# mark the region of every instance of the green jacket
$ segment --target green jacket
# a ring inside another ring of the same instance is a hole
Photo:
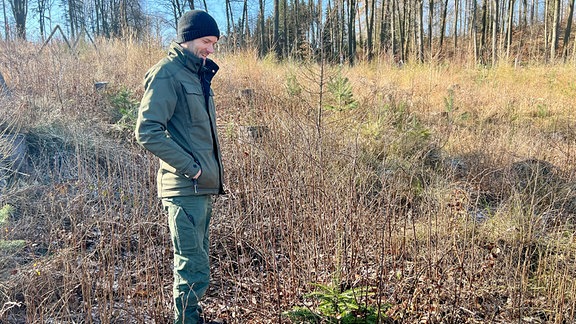
[[[210,87],[211,80],[218,70],[218,66],[208,58],[204,65],[202,59],[185,50],[178,44],[173,41],[166,57],[153,66],[146,74],[144,83],[145,91],[139,109],[135,133],[137,142],[160,159],[160,166],[157,177],[158,196],[162,198],[168,197],[223,193],[223,171],[220,148],[217,134],[215,108],[213,100],[213,93]],[[192,177],[202,170],[201,176],[195,181]]]

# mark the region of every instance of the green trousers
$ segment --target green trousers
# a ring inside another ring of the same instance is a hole
[[[174,324],[195,324],[200,322],[201,308],[198,303],[204,295],[208,287],[210,278],[209,253],[209,227],[212,211],[212,197],[208,194],[198,196],[187,196],[167,198],[162,199],[163,206],[168,213],[171,236],[174,252],[174,281],[173,290],[175,319]]]

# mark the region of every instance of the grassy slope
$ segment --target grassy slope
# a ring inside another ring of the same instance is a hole
[[[278,322],[281,313],[304,303],[319,312],[312,300],[303,298],[317,283],[342,289],[369,286],[373,294],[360,300],[381,309],[381,316],[413,323],[419,320],[454,322],[511,322],[519,319],[555,322],[573,321],[576,301],[573,216],[576,212],[574,106],[576,91],[573,66],[498,67],[493,69],[455,66],[390,66],[384,63],[361,64],[353,68],[326,68],[322,77],[317,66],[256,60],[251,53],[215,56],[222,69],[214,82],[229,194],[216,200],[212,231],[213,282],[206,303],[206,313],[240,323]],[[27,241],[25,249],[3,251],[0,266],[0,321],[22,322],[91,320],[96,323],[141,322],[167,322],[171,315],[171,256],[166,223],[155,196],[156,159],[136,146],[131,135],[135,102],[141,97],[141,80],[145,70],[163,55],[159,49],[116,43],[98,43],[99,54],[86,45],[75,59],[63,48],[52,48],[38,56],[36,47],[1,43],[2,71],[14,95],[1,101],[1,117],[7,130],[27,133],[29,165],[0,196],[0,205],[12,204],[16,210],[0,235],[0,239]],[[253,141],[242,125],[267,126],[264,137]],[[110,81],[106,91],[95,92],[93,82]],[[241,95],[242,89],[254,89],[250,99]],[[321,80],[325,81],[323,97],[319,96]],[[340,81],[339,91],[327,85]]]

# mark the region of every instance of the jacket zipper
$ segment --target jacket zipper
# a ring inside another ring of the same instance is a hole
[[[212,115],[210,112],[210,99],[209,101],[210,93],[210,84],[205,78],[205,71],[201,70],[200,75],[200,79],[203,93],[205,101],[206,110],[209,117],[209,119],[212,135],[214,153],[217,164],[219,168],[219,175],[220,179],[219,184],[219,191],[223,191],[222,185],[223,181],[222,177],[221,162],[218,155],[219,149],[217,142],[217,138],[215,128],[214,130],[215,125],[213,125],[212,120]]]

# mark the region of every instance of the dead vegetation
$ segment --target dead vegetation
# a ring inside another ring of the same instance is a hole
[[[576,209],[573,99],[576,95],[572,66],[558,66],[484,69],[455,66],[405,66],[401,68],[375,63],[349,68],[326,67],[323,74],[318,66],[302,63],[276,63],[273,59],[259,60],[249,53],[215,58],[222,68],[214,84],[229,194],[216,198],[211,235],[213,282],[204,306],[208,317],[223,317],[230,323],[288,323],[298,306],[314,314],[311,321],[437,323],[558,323],[574,321],[576,308],[574,216]],[[0,236],[5,241],[24,240],[22,248],[0,250],[0,320],[12,323],[169,323],[171,315],[171,254],[166,225],[155,192],[156,159],[133,143],[131,132],[134,111],[141,94],[140,81],[146,69],[162,55],[161,51],[128,44],[98,43],[99,53],[90,47],[80,49],[76,56],[56,46],[36,57],[33,45],[0,44],[1,70],[12,96],[1,98],[2,134],[26,134],[27,151],[25,168],[8,176],[0,194],[0,205],[13,207]],[[316,297],[344,302],[339,312]],[[96,90],[93,83],[107,81],[106,89]],[[359,292],[349,300],[346,292]]]

